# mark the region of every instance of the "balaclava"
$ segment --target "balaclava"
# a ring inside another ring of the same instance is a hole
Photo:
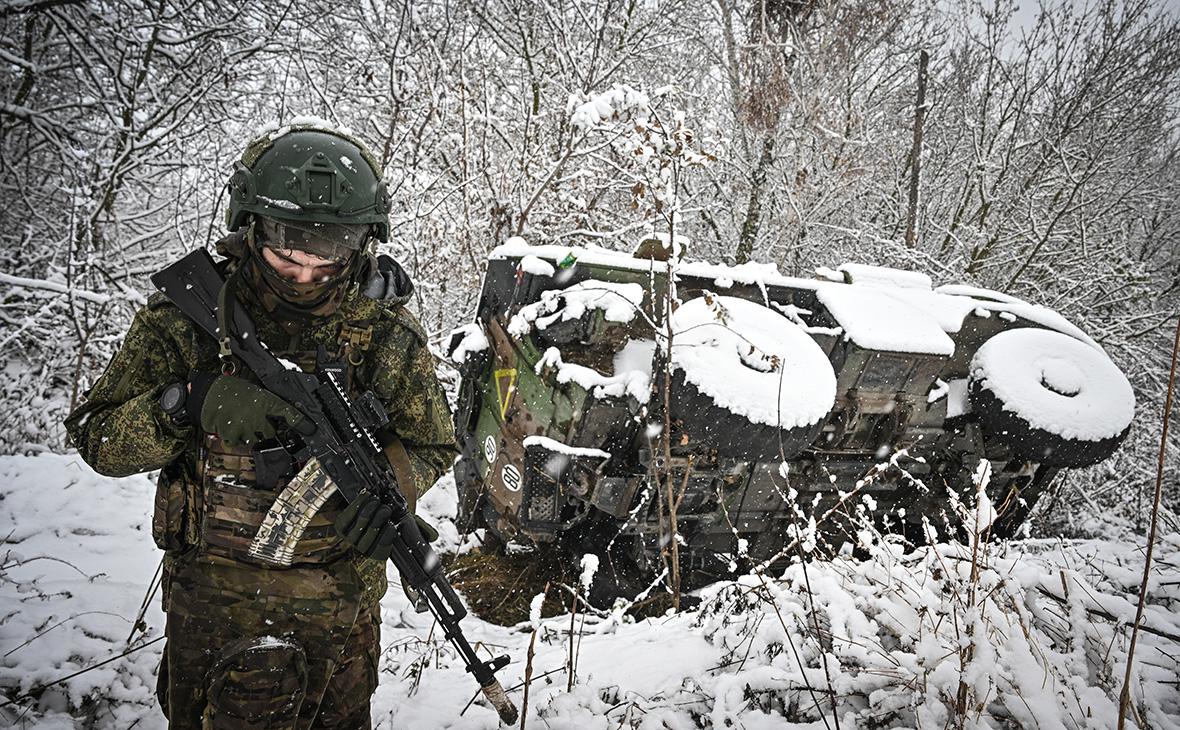
[[[255,215],[246,232],[244,274],[253,286],[263,306],[283,324],[300,325],[317,318],[331,315],[338,309],[364,260],[363,249],[369,232],[369,225],[336,224],[290,221]],[[319,281],[297,283],[282,276],[263,258],[262,251],[267,247],[283,258],[295,249],[337,263],[340,267],[333,274]]]

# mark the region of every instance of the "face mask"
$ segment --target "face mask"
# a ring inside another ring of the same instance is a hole
[[[279,274],[259,252],[257,259],[259,270],[267,286],[289,303],[301,306],[314,306],[347,283],[352,272],[351,259],[334,274],[311,282],[301,283],[290,280]]]
[[[285,320],[304,321],[333,314],[343,300],[356,268],[360,256],[350,251],[348,257],[336,273],[324,279],[305,283],[297,283],[282,276],[264,258],[262,252],[263,246],[257,238],[257,223],[248,234],[248,247],[251,253],[245,272],[254,285],[264,307],[273,314],[280,314]],[[272,245],[277,251],[285,250]],[[320,253],[307,252],[322,257]]]

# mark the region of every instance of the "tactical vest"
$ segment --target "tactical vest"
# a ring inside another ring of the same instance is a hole
[[[187,479],[177,473],[179,461],[162,472],[156,494],[153,522],[153,536],[160,547],[168,551],[181,551],[196,547],[197,554],[217,562],[224,560],[267,568],[275,567],[250,557],[249,548],[265,515],[286,483],[303,465],[289,461],[277,466],[272,459],[260,459],[261,454],[252,446],[232,446],[224,443],[214,434],[204,434],[196,461],[196,473]],[[314,517],[296,547],[292,566],[311,566],[331,563],[351,555],[348,545],[337,535],[334,523],[344,505],[342,498],[335,494]],[[345,363],[345,382],[350,394],[356,391],[354,368],[361,364],[371,343],[372,328],[343,323],[337,341],[340,349],[331,355]],[[286,351],[275,354],[295,364],[307,373],[315,368],[316,351]],[[281,473],[283,478],[268,484],[259,482],[259,469],[265,465],[264,473]]]

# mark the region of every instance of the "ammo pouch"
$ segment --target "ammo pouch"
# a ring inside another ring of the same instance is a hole
[[[181,551],[188,545],[195,544],[197,527],[192,517],[193,512],[192,507],[198,495],[198,488],[191,479],[185,478],[183,465],[178,459],[161,470],[156,484],[151,532],[155,544],[164,551]]]
[[[308,679],[308,663],[302,647],[286,638],[263,637],[239,640],[225,647],[207,677],[207,703],[202,720],[205,730],[294,730],[306,694]]]
[[[204,434],[200,484],[200,526],[193,544],[198,545],[200,554],[271,568],[276,567],[249,556],[249,549],[267,512],[298,468],[280,448],[259,451],[247,446],[229,446],[212,434]],[[321,565],[337,561],[348,554],[347,544],[338,535],[333,524],[345,504],[340,497],[334,495],[314,517],[296,547],[292,565]],[[368,341],[353,343],[355,328],[342,327],[340,357],[348,360],[358,350],[363,353]],[[315,351],[285,351],[277,354],[293,362],[306,372],[314,369],[317,358]],[[345,385],[351,390],[352,366],[345,366]]]
[[[235,447],[224,444],[214,434],[205,436],[205,455],[202,488],[203,515],[198,542],[201,554],[227,558],[233,561],[268,567],[275,567],[250,557],[249,549],[267,512],[277,497],[281,487],[270,487],[257,483],[255,452],[249,447]],[[347,545],[338,535],[333,525],[344,502],[334,495],[313,518],[296,547],[292,565],[321,565],[339,560],[348,553]]]

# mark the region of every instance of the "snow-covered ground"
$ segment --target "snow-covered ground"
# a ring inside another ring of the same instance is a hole
[[[468,617],[463,626],[471,640],[511,655],[513,662],[499,675],[507,688],[522,683],[530,637],[537,630],[525,726],[540,728],[757,728],[946,727],[961,706],[969,727],[1113,728],[1142,560],[1142,544],[1128,541],[1025,541],[992,548],[973,562],[971,548],[948,544],[907,554],[867,534],[863,541],[871,558],[799,564],[707,588],[696,610],[632,624],[607,611],[576,617],[576,677],[568,690],[569,614],[506,629]],[[114,479],[97,476],[74,455],[0,456],[0,703],[122,653],[160,556],[149,536],[152,483],[146,476]],[[480,701],[464,709],[476,686],[424,615],[414,613],[398,589],[392,588],[383,605],[381,684],[374,701],[374,725],[386,728],[496,728],[496,715]],[[154,700],[154,676],[163,642],[156,643],[0,709],[0,725],[46,728],[161,728],[166,726]],[[1145,622],[1152,632],[1140,634],[1131,726],[1180,729],[1180,534],[1161,538]],[[440,525],[443,545],[455,545],[453,484],[446,478],[423,500],[423,509]],[[164,622],[156,596],[130,646],[142,646],[160,636]],[[521,705],[522,688],[509,693]]]

